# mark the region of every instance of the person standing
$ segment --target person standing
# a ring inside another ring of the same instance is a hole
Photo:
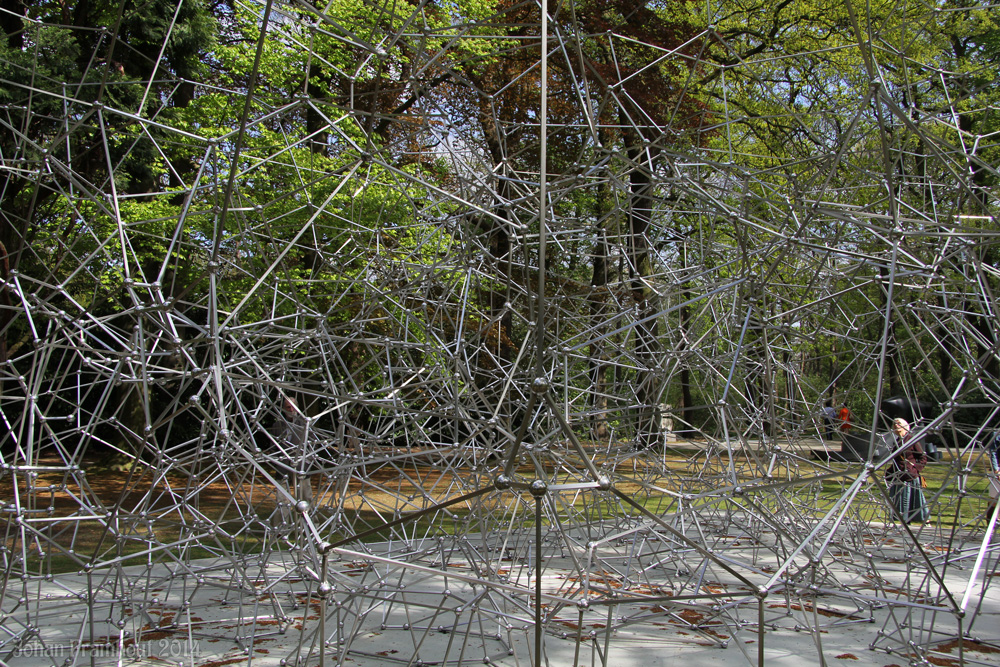
[[[986,449],[987,475],[989,487],[989,501],[986,516],[987,522],[991,519],[994,512],[996,512],[998,503],[998,496],[1000,496],[1000,432],[996,432]]]
[[[842,404],[838,414],[838,418],[840,423],[840,430],[845,433],[849,431],[852,427],[852,422],[853,416],[846,404]]]
[[[838,411],[833,405],[832,400],[827,400],[823,408],[822,413],[825,435],[827,440],[832,440],[836,439],[837,430],[839,421]]]
[[[892,504],[905,523],[918,522],[926,522],[929,518],[929,512],[923,490],[921,473],[927,462],[927,457],[919,441],[913,438],[909,423],[900,417],[893,420],[893,449],[896,453],[891,461],[886,479]]]

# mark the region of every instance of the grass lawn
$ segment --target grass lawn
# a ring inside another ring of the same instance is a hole
[[[89,563],[119,562],[125,567],[149,562],[197,559],[233,553],[254,554],[267,549],[284,549],[308,539],[294,509],[281,503],[269,482],[246,474],[192,480],[180,473],[155,479],[149,473],[129,479],[126,472],[92,467],[83,484],[59,471],[18,478],[17,496],[24,512],[27,540],[23,540],[14,515],[7,513],[0,556],[7,572],[43,575],[83,571]],[[411,464],[406,469],[384,466],[351,478],[346,488],[314,479],[314,522],[330,542],[369,532],[359,542],[408,539],[462,532],[524,531],[535,525],[534,500],[523,490],[493,491],[470,502],[420,515],[420,511],[474,489],[470,484],[486,484],[492,476],[455,468],[441,469]],[[859,464],[807,461],[777,465],[766,479],[744,459],[729,467],[723,462],[703,462],[681,455],[667,455],[655,465],[620,465],[614,486],[655,516],[686,510],[695,512],[750,511],[817,521],[841,498],[861,470]],[[944,525],[969,524],[982,514],[988,483],[978,464],[965,459],[932,463],[925,468],[926,494],[936,507],[934,521]],[[641,513],[607,491],[584,489],[551,494],[542,522],[570,527],[626,517],[641,520]],[[874,481],[867,481],[849,510],[850,516],[867,522],[892,519]],[[13,474],[5,475],[8,508],[14,504]],[[733,471],[746,491],[731,495]],[[971,466],[973,474],[964,477],[965,497],[958,493],[958,480]],[[523,480],[535,475],[529,466],[517,471]],[[112,515],[89,512],[85,507],[110,509]],[[385,524],[404,517],[413,518],[390,526]],[[580,481],[567,474],[562,482]]]

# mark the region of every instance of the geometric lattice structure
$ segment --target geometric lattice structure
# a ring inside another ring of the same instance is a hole
[[[986,5],[889,3],[884,6],[722,3],[691,7],[616,0],[605,3],[304,1],[77,3],[4,2],[0,72],[0,501],[1,507],[0,660],[55,664],[117,664],[122,655],[179,664],[613,664],[638,641],[687,651],[709,646],[757,664],[791,635],[818,664],[840,657],[845,638],[869,663],[985,663],[1000,647],[988,445],[1000,425],[1000,407],[997,34]],[[888,500],[883,433],[898,409],[942,455],[927,471],[930,523],[904,525]],[[827,402],[854,413],[850,431],[823,422]]]

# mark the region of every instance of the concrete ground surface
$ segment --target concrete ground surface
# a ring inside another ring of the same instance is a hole
[[[477,570],[477,563],[457,553],[438,559],[414,558],[407,562],[386,543],[329,552],[325,577],[313,571],[308,553],[269,562],[209,559],[54,576],[48,581],[25,582],[19,604],[4,610],[8,620],[21,615],[28,630],[17,646],[8,642],[1,657],[7,665],[174,665],[216,667],[241,664],[262,666],[491,664],[524,667],[535,665],[534,596],[536,581],[529,561],[513,559],[509,569],[492,578]],[[649,561],[642,582],[615,577],[586,563],[610,563],[629,550],[636,556],[636,541],[577,549],[552,547],[544,556],[542,581],[544,624],[542,664],[635,667],[694,665],[757,665],[761,639],[765,665],[1000,665],[1000,589],[996,584],[998,549],[984,531],[952,537],[943,545],[917,531],[919,549],[899,527],[881,526],[881,547],[866,555],[871,563],[833,551],[806,579],[783,578],[760,600],[751,588],[772,580],[781,563],[767,551],[739,553],[731,564],[738,577],[715,565],[682,580],[669,560]],[[407,545],[412,553],[428,545]],[[433,549],[451,548],[441,540]]]

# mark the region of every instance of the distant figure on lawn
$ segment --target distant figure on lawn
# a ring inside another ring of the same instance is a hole
[[[836,438],[837,430],[837,426],[839,422],[838,410],[833,405],[832,400],[827,400],[822,410],[822,414],[825,434],[827,440],[832,440]]]
[[[847,433],[852,427],[853,414],[847,406],[846,404],[843,404],[838,413],[838,417],[840,424],[840,431]]]

